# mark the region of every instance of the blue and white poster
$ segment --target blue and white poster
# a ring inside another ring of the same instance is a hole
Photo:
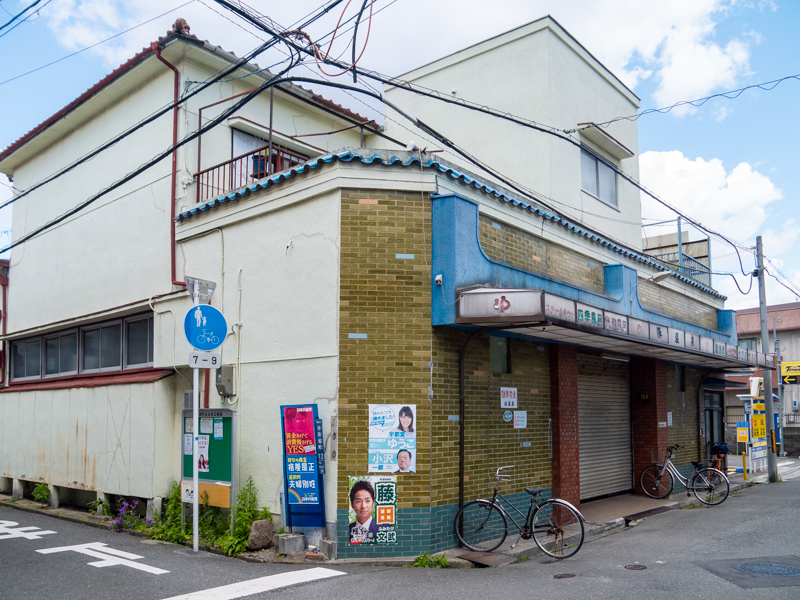
[[[387,473],[414,473],[416,469],[416,405],[400,404],[369,404],[369,459],[368,472]]]

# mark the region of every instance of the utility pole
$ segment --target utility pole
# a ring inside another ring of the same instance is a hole
[[[772,448],[774,413],[772,394],[771,367],[767,367],[763,369],[764,391],[764,400],[766,421],[767,451],[768,479],[770,483],[778,482],[777,465],[777,458]],[[767,308],[765,288],[765,273],[763,263],[763,254],[762,237],[757,236],[757,268],[759,287],[760,317],[762,348],[765,353],[769,347],[769,336],[767,314]]]

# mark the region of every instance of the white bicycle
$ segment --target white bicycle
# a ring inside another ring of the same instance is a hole
[[[653,498],[660,499],[666,497],[672,493],[676,477],[687,490],[692,490],[699,501],[707,505],[719,505],[729,496],[729,481],[726,475],[720,470],[707,466],[703,463],[692,461],[694,469],[688,478],[683,477],[674,465],[671,460],[675,450],[684,448],[676,443],[666,449],[664,465],[656,464],[649,466],[642,471],[640,478],[641,487],[645,494]]]

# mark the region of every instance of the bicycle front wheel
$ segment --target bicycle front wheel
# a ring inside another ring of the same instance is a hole
[[[532,518],[534,540],[541,551],[550,556],[559,559],[571,557],[578,552],[584,542],[584,526],[581,517],[572,507],[557,500],[549,500],[537,508]]]
[[[665,471],[661,476],[662,469],[662,465],[654,464],[644,469],[641,474],[640,479],[641,487],[645,494],[652,498],[661,499],[671,494],[674,484],[673,476],[669,471]]]
[[[707,505],[717,505],[722,503],[729,495],[729,482],[726,475],[717,469],[711,468],[706,468],[699,471],[695,477],[693,483],[693,490],[694,494],[699,501]]]
[[[500,509],[492,502],[485,500],[477,500],[465,504],[456,516],[454,523],[454,531],[461,544],[467,548],[479,552],[491,552],[500,546],[506,538],[508,529],[506,517]]]

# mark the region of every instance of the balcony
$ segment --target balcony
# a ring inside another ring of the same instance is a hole
[[[650,255],[666,265],[665,266],[711,288],[711,271],[709,267],[695,258],[683,252],[669,252],[665,253]]]
[[[273,144],[270,158],[270,147],[266,145],[196,173],[194,177],[196,182],[196,203],[203,203],[264,178],[271,174],[283,171],[308,161],[309,157],[292,151],[286,148]]]

